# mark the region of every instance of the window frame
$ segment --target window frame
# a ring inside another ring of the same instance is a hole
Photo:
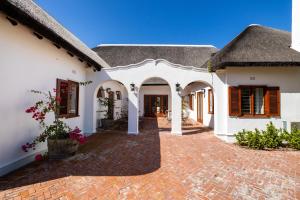
[[[81,116],[79,114],[79,82],[74,81],[70,80],[57,79],[56,84],[56,97],[59,98],[60,98],[60,85],[62,82],[66,82],[68,84],[67,93],[67,106],[66,104],[67,110],[67,114],[60,114],[59,112],[58,117],[61,118],[73,118]],[[69,89],[70,85],[76,85],[76,112],[74,113],[69,113],[70,107],[70,100]]]
[[[268,115],[266,111],[267,105],[266,106],[267,100],[266,102],[267,94],[266,96],[267,90],[267,86],[263,85],[243,85],[239,86],[240,91],[241,90],[244,88],[249,88],[250,90],[250,114],[243,114],[242,109],[242,102],[240,102],[241,110],[241,116],[244,117],[252,117],[257,118],[264,117],[268,117]],[[264,114],[255,114],[255,99],[254,90],[257,88],[263,88],[263,93],[264,93],[263,97],[264,101]],[[241,92],[239,93],[241,93],[240,95],[243,93]]]
[[[208,114],[214,114],[214,94],[212,89],[208,89]],[[212,110],[210,110],[211,106],[211,97],[212,99]]]
[[[240,85],[238,86],[232,86],[228,87],[228,95],[229,103],[228,101],[229,111],[229,115],[230,117],[249,118],[263,118],[280,117],[281,104],[280,97],[280,87],[268,87],[265,85]],[[264,90],[264,97],[263,95],[264,101],[264,114],[255,114],[255,94],[254,92],[256,88],[263,88]],[[243,114],[242,111],[242,89],[245,88],[250,88],[250,113],[252,114]],[[269,91],[276,89],[277,91],[277,106],[278,114],[270,113],[270,100]],[[238,96],[239,94],[238,101],[239,99],[238,105],[239,109],[239,113],[234,113],[232,112],[231,103],[232,105],[231,98],[232,96],[231,91],[234,87],[236,91],[237,89],[238,91]]]

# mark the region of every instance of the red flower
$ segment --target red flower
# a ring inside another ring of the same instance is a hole
[[[35,157],[36,162],[37,161],[39,161],[43,160],[43,158],[41,154],[37,154]]]

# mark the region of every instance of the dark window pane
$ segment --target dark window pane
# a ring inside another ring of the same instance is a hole
[[[69,93],[69,105],[68,114],[76,115],[78,114],[77,110],[78,106],[77,103],[78,105],[78,84],[74,82],[69,82],[69,89],[68,87]]]
[[[242,113],[245,114],[251,114],[251,92],[250,88],[242,88],[241,90],[241,94],[242,100],[241,105]]]

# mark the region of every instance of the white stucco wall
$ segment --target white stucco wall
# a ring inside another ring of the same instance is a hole
[[[169,86],[142,86],[139,93],[140,98],[139,99],[139,116],[143,116],[144,114],[144,95],[168,95],[168,110],[172,111],[171,107],[172,103],[171,92],[171,90]]]
[[[24,153],[21,149],[21,145],[31,141],[41,131],[36,122],[32,120],[30,114],[25,113],[25,109],[35,103],[34,96],[28,91],[34,89],[44,91],[51,90],[56,87],[56,78],[67,79],[75,81],[85,81],[86,78],[84,65],[75,57],[70,57],[64,49],[58,49],[50,42],[46,39],[40,40],[33,35],[31,30],[20,24],[16,26],[12,26],[2,13],[0,13],[0,80],[1,80],[0,89],[2,93],[0,104],[0,119],[1,123],[0,130],[0,175],[3,174],[32,160],[37,151],[45,150],[46,145],[42,145],[34,152]],[[65,121],[72,127],[78,126],[79,128],[83,128],[84,118],[85,114],[84,110],[85,100],[84,98],[85,88],[80,87],[79,108],[79,117],[69,119]]]
[[[209,73],[205,70],[192,67],[182,66],[177,64],[173,64],[161,59],[155,60],[150,59],[139,63],[127,66],[123,66],[106,69],[96,73],[90,72],[87,75],[87,79],[93,81],[92,87],[87,88],[86,99],[86,113],[89,113],[85,120],[85,128],[92,134],[96,128],[96,116],[95,112],[96,96],[96,91],[102,83],[108,80],[117,80],[124,84],[128,92],[128,99],[129,121],[128,132],[132,134],[138,134],[139,131],[138,126],[138,121],[139,111],[142,109],[140,103],[140,92],[144,92],[141,89],[142,84],[147,80],[154,77],[160,78],[166,81],[170,87],[172,101],[170,105],[172,109],[172,133],[175,134],[181,135],[182,131],[181,128],[181,90],[191,82],[198,81],[212,85],[214,75]],[[135,83],[135,90],[131,92],[130,84]],[[180,83],[180,92],[176,91],[176,83]]]
[[[292,122],[300,122],[300,108],[299,104],[300,100],[300,69],[291,67],[280,68],[272,67],[264,68],[255,67],[247,69],[241,68],[227,68],[226,72],[220,73],[220,76],[225,76],[224,82],[221,85],[223,84],[223,92],[218,92],[224,95],[223,99],[226,100],[223,104],[219,104],[215,106],[221,106],[227,110],[225,119],[227,128],[224,132],[227,137],[226,141],[233,141],[232,135],[243,129],[253,130],[256,128],[261,129],[265,129],[267,122],[268,124],[271,120],[277,128],[283,128],[283,121],[287,121],[288,125]],[[281,109],[281,116],[278,118],[245,118],[229,117],[228,113],[228,86],[237,86],[240,85],[263,85],[271,87],[273,86],[280,87]]]

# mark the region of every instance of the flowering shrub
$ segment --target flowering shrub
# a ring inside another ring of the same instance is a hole
[[[43,156],[41,154],[37,154],[35,157],[36,162],[37,161],[39,161],[43,160]]]
[[[42,129],[44,129],[43,132],[30,143],[25,143],[27,144],[22,145],[22,150],[27,153],[29,149],[35,150],[36,144],[42,142],[46,142],[47,138],[52,139],[65,139],[69,138],[77,141],[81,144],[85,142],[85,136],[81,134],[81,130],[76,126],[75,129],[71,129],[65,122],[61,121],[58,117],[59,109],[62,107],[59,105],[61,100],[50,92],[44,93],[39,91],[33,90],[30,92],[37,94],[42,95],[43,99],[37,102],[32,106],[25,110],[26,113],[32,114],[32,118],[37,121]],[[55,118],[53,123],[49,125],[45,124],[46,115],[50,113],[54,113]],[[54,88],[53,92],[55,93],[56,91]]]

